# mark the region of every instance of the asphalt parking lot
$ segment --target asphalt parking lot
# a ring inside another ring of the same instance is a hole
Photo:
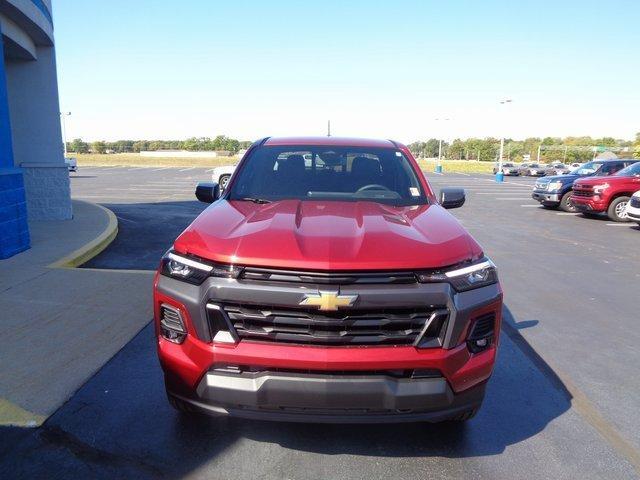
[[[463,186],[467,192],[467,206],[451,212],[467,227],[498,265],[505,293],[506,319],[498,362],[482,412],[465,426],[438,425],[356,426],[279,424],[215,418],[186,419],[173,411],[166,401],[150,326],[144,329],[41,428],[32,432],[4,430],[0,453],[6,453],[0,467],[20,478],[68,478],[71,472],[78,478],[354,478],[461,478],[638,478],[640,383],[636,296],[640,275],[639,227],[546,210],[530,199],[533,178],[509,178],[499,186],[487,175],[428,175],[433,186]],[[121,229],[118,238],[105,252],[85,266],[95,268],[153,269],[174,238],[205,206],[193,200],[194,183],[210,178],[206,169],[136,168],[83,168],[72,176],[72,196],[103,204],[115,212]]]

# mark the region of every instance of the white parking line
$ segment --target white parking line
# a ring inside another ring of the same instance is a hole
[[[608,226],[625,227],[629,227],[633,226],[632,224],[624,222],[620,222],[622,223],[609,223],[605,224]]]
[[[528,204],[526,205],[520,205],[520,207],[533,208],[535,207],[536,208],[540,207],[540,205],[536,205]]]
[[[522,193],[519,191],[511,191],[507,192],[475,192],[475,194],[480,195],[511,195],[519,193]]]
[[[180,172],[189,171],[194,169],[197,167],[190,167],[188,168],[181,169],[179,170]]]
[[[160,171],[170,169],[173,167],[161,167],[163,168],[159,168],[151,170],[152,171]]]
[[[510,201],[520,201],[529,200],[529,198],[527,197],[517,197],[509,198],[499,197],[501,198],[496,198],[493,200]]]
[[[580,213],[564,212],[557,212],[556,215],[565,216],[573,216],[580,215]]]

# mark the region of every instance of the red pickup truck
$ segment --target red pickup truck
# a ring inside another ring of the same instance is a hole
[[[292,421],[334,422],[467,421],[479,408],[495,362],[502,313],[502,293],[494,264],[457,220],[444,209],[463,206],[464,190],[448,188],[435,195],[407,147],[393,141],[322,137],[305,138],[266,138],[255,143],[246,153],[223,194],[216,183],[198,185],[195,196],[211,205],[182,233],[161,262],[154,286],[154,312],[158,351],[170,403],[181,411]]]
[[[640,162],[636,159],[628,159],[631,165],[610,176],[604,177],[592,177],[576,180],[573,185],[573,193],[571,201],[577,210],[587,215],[602,213],[606,212],[609,218],[614,221],[621,222],[629,221],[626,215],[626,207],[632,195],[640,189]]]

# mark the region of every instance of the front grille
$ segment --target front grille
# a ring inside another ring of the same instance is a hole
[[[574,187],[573,194],[574,196],[583,197],[589,197],[593,196],[593,191],[591,190],[585,190],[575,189]]]
[[[361,345],[416,345],[422,347],[440,347],[443,341],[449,312],[444,309],[427,309],[398,308],[379,310],[356,310],[329,312],[321,312],[316,310],[234,304],[222,304],[221,307],[227,316],[237,336],[241,339],[271,342],[321,345],[330,346]]]
[[[630,206],[634,208],[640,208],[640,197],[632,197],[630,201]]]
[[[416,275],[412,272],[352,272],[336,273],[284,270],[248,267],[243,270],[242,276],[242,280],[274,282],[287,282],[307,284],[325,284],[338,285],[361,284],[403,284],[416,283]]]

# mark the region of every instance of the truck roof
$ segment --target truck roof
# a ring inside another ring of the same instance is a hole
[[[401,145],[390,140],[371,139],[352,137],[316,136],[305,136],[303,137],[271,137],[266,140],[264,145],[271,146],[307,145],[322,146],[352,146],[363,147],[386,148],[396,148]]]

